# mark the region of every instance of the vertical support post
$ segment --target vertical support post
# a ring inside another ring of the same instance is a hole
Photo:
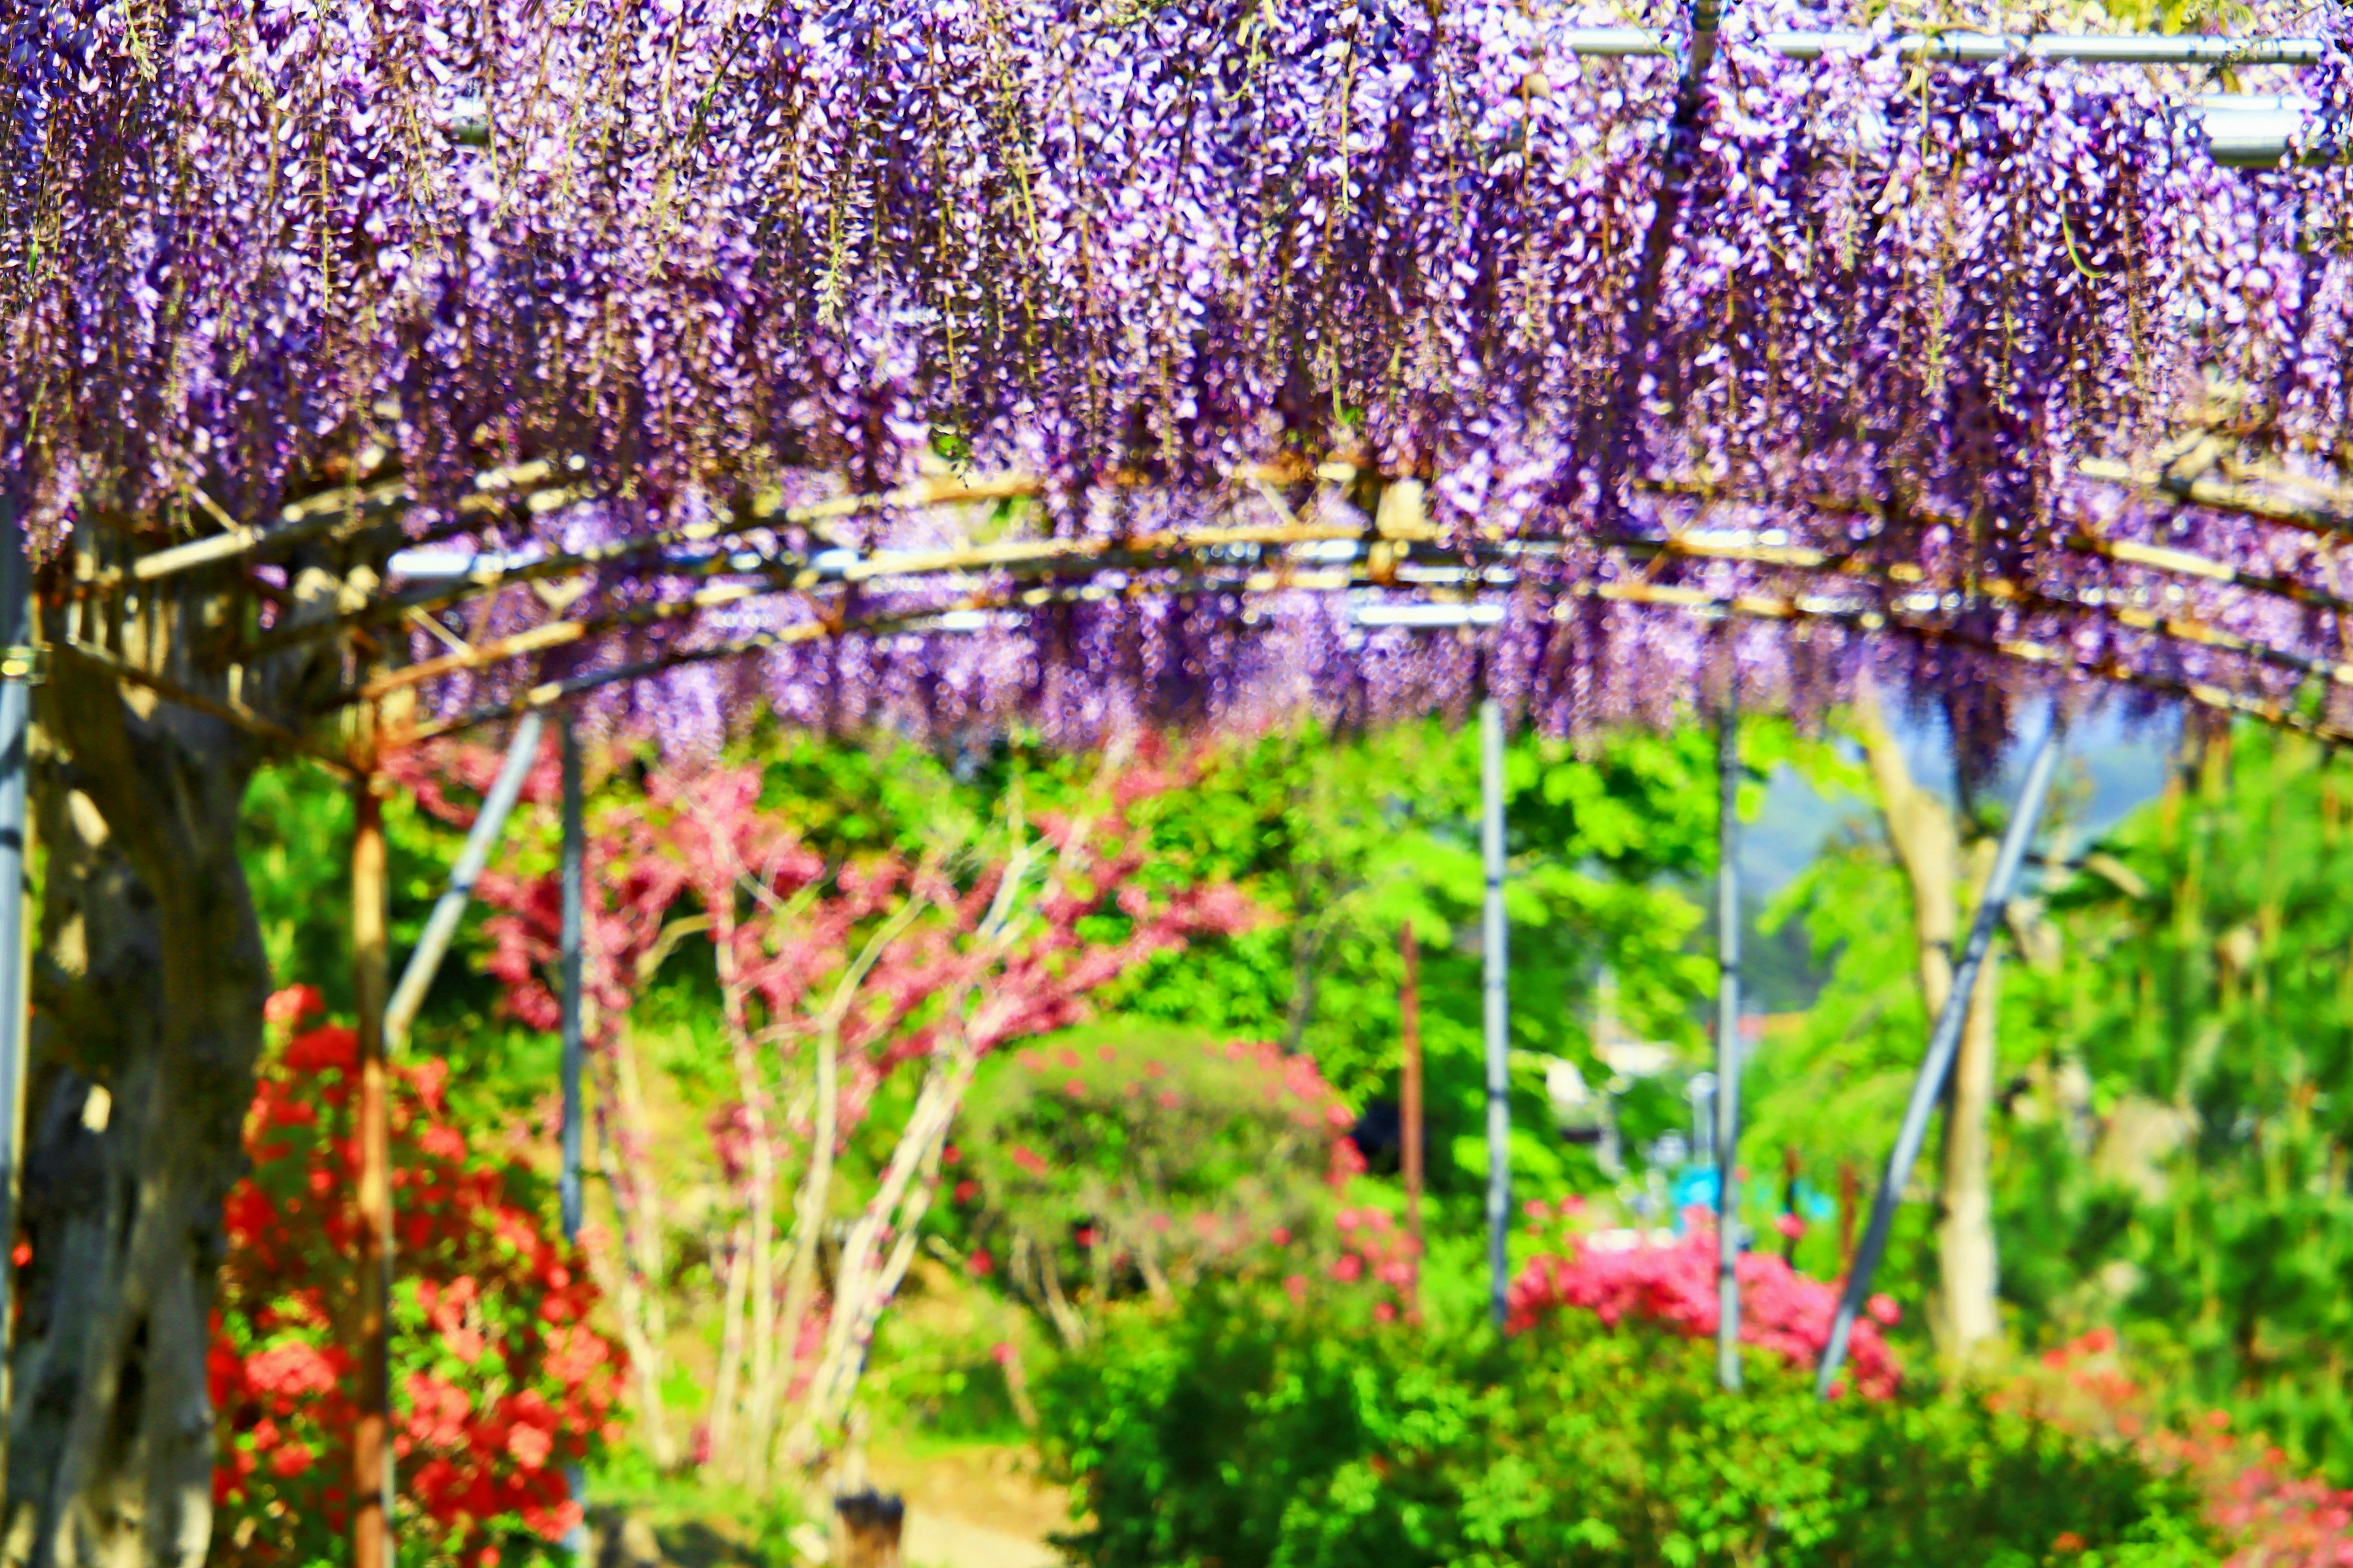
[[[1717,1380],[1722,1390],[1736,1391],[1742,1385],[1738,1349],[1740,1301],[1736,1268],[1739,1250],[1737,1167],[1740,1074],[1739,1008],[1740,921],[1737,853],[1738,724],[1736,668],[1728,670],[1718,738],[1719,806],[1718,944],[1719,969],[1714,1141],[1717,1180]]]
[[[1852,1158],[1841,1159],[1840,1169],[1840,1263],[1842,1275],[1851,1271],[1855,1252],[1855,1224],[1859,1204],[1859,1180],[1857,1169]]]
[[[369,770],[353,785],[354,827],[352,849],[353,933],[358,1073],[354,1114],[358,1160],[358,1309],[356,1329],[359,1382],[351,1479],[353,1568],[392,1568],[389,1328],[392,1220],[389,1135],[389,1086],[384,1027],[387,984],[386,858],[381,804]]]
[[[1782,1213],[1794,1222],[1799,1222],[1800,1153],[1796,1144],[1785,1145],[1783,1152],[1783,1184]],[[1792,1265],[1796,1262],[1799,1237],[1794,1223],[1784,1238],[1783,1259]]]
[[[1491,698],[1482,703],[1482,845],[1485,876],[1482,945],[1484,963],[1483,1008],[1489,1180],[1486,1205],[1491,1275],[1491,1315],[1499,1327],[1505,1319],[1509,1279],[1508,1247],[1510,1209],[1508,933],[1504,904],[1504,725],[1500,704]]]
[[[566,1243],[575,1242],[582,1224],[583,1199],[581,1173],[583,1147],[582,1085],[584,1038],[582,1005],[585,854],[580,759],[575,731],[568,714],[561,721],[563,840],[561,853],[561,1066],[563,1107],[560,1192],[562,1226]]]
[[[2037,828],[2058,754],[2059,717],[2054,710],[2049,725],[2035,744],[2020,793],[1953,978],[1952,988],[1936,1021],[1924,1060],[1876,1194],[1860,1248],[1853,1260],[1818,1372],[1818,1396],[1828,1398],[1844,1358],[1854,1321],[1870,1292],[1873,1275],[1883,1253],[1896,1205],[1923,1143],[1931,1117],[1943,1094],[1957,1049],[1977,976],[2012,891],[2021,864]]]
[[[26,542],[21,518],[13,503],[0,501],[0,1414],[13,1408],[8,1376],[14,1317],[15,1249],[23,1102],[27,1056],[27,951],[25,896],[30,846],[28,797],[30,685],[35,668]],[[6,1433],[0,1419],[0,1473],[5,1473]]]
[[[1419,1260],[1423,1254],[1422,1205],[1424,1166],[1423,1064],[1419,1011],[1418,937],[1410,920],[1400,927],[1399,944],[1403,971],[1399,1000],[1400,1009],[1402,1057],[1400,1104],[1401,1172],[1405,1190],[1407,1226],[1417,1258],[1416,1287],[1418,1295]]]
[[[561,1220],[566,1246],[576,1244],[583,1219],[582,1163],[584,1125],[582,1083],[585,1047],[583,1023],[583,960],[585,855],[581,763],[575,730],[568,712],[560,721],[562,784],[561,913],[561,1047],[562,1110],[560,1188]],[[585,1521],[568,1531],[565,1544],[577,1562],[586,1558],[589,1544]],[[574,1502],[586,1506],[585,1475],[577,1465],[566,1468],[567,1486]]]

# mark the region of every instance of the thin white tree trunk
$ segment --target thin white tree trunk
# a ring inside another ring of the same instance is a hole
[[[767,1086],[761,1070],[735,947],[738,931],[731,899],[715,900],[712,908],[717,970],[731,1058],[744,1113],[749,1170],[747,1287],[751,1398],[742,1444],[743,1458],[730,1466],[746,1470],[754,1482],[764,1482],[768,1469],[760,1458],[768,1452],[776,1402],[771,1392],[777,1377],[776,1347],[777,1300],[774,1276],[776,1165],[773,1110]]]
[[[838,1026],[820,1027],[816,1041],[815,1097],[808,1163],[797,1193],[780,1327],[797,1347],[802,1321],[813,1302],[824,1219],[830,1195],[838,1126],[839,1031]],[[794,1359],[788,1355],[773,1388],[764,1391],[772,1429],[782,1403],[782,1387],[790,1374]]]
[[[741,1466],[741,1459],[731,1461],[725,1457],[739,1454],[740,1447],[734,1439],[741,1402],[739,1384],[744,1356],[745,1302],[750,1273],[747,1264],[751,1223],[748,1217],[737,1224],[732,1235],[723,1295],[721,1344],[706,1419],[710,1450],[723,1465]]]
[[[599,1118],[602,1170],[615,1209],[622,1256],[615,1293],[638,1394],[639,1418],[649,1453],[659,1469],[671,1469],[679,1460],[661,1393],[668,1337],[660,1205],[650,1169],[650,1133],[631,1038],[626,1027],[612,1031],[607,1053],[612,1064],[610,1105]]]
[[[1940,1281],[1929,1318],[1942,1352],[1957,1362],[1970,1359],[1999,1335],[1998,1259],[1990,1202],[1990,1116],[1996,1074],[1995,1018],[1998,1011],[2000,952],[1989,950],[1975,984],[1947,1096],[1936,1229]],[[1964,859],[1954,814],[1942,799],[1916,783],[1867,682],[1858,692],[1854,713],[1890,842],[1909,886],[1914,908],[1918,974],[1926,1015],[1936,1018],[1950,997],[1963,901]],[[1995,847],[1990,839],[1973,844],[1966,859],[1968,901],[1973,904],[1990,872]]]
[[[2000,953],[1989,951],[1975,985],[1957,1060],[1948,1106],[1938,1237],[1941,1280],[1938,1332],[1951,1357],[1963,1362],[1974,1359],[2001,1333],[1997,1304],[1998,1266],[1990,1191],[1990,1118],[1997,1078],[1996,1016]]]

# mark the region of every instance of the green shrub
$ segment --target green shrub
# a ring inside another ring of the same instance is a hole
[[[966,1101],[960,1136],[965,1179],[954,1189],[973,1238],[1003,1258],[1011,1286],[1050,1319],[1068,1344],[1084,1341],[1087,1320],[1114,1298],[1145,1291],[1165,1302],[1204,1279],[1250,1271],[1279,1276],[1335,1260],[1334,1215],[1354,1150],[1337,1143],[1351,1120],[1310,1059],[1260,1043],[1218,1041],[1170,1026],[1119,1022],[1067,1031],[987,1064]]]
[[[1581,1313],[1523,1335],[1443,1343],[1413,1328],[1351,1325],[1212,1289],[1178,1315],[1122,1314],[1090,1350],[1065,1362],[1040,1390],[1045,1446],[1090,1521],[1066,1545],[1080,1562],[1112,1568],[1382,1568],[1576,1564],[2003,1565],[2052,1563],[2167,1568],[2216,1560],[2187,1487],[2154,1473],[2126,1449],[2079,1440],[1968,1394],[1817,1405],[1806,1377],[1761,1354],[1748,1358],[1745,1394],[1715,1391],[1709,1346],[1644,1329],[1609,1330]]]

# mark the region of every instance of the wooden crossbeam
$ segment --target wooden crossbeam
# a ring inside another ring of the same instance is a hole
[[[1740,595],[1728,599],[1702,591],[1645,583],[1589,584],[1590,596],[1619,602],[1787,622],[1810,621],[1839,625],[1868,633],[1891,632],[1926,641],[1954,645],[2012,661],[2073,671],[2109,683],[2151,690],[2234,717],[2246,718],[2335,745],[2353,742],[2353,730],[2306,717],[2271,699],[2249,696],[2217,685],[2140,672],[2118,660],[2080,654],[2072,649],[2020,638],[2000,638],[1918,620],[1876,607],[1808,604],[1795,596]]]
[[[63,639],[48,645],[55,652],[85,664],[119,680],[142,687],[164,700],[220,721],[274,745],[311,757],[347,781],[357,775],[341,754],[241,703],[202,694],[155,672],[145,669],[102,648],[73,639]]]

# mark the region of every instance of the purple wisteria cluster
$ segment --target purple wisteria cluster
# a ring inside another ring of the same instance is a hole
[[[565,621],[579,636],[470,663],[418,633],[427,715],[461,716],[695,651],[744,655],[614,684],[598,700],[676,738],[710,737],[754,702],[799,722],[955,731],[1025,719],[1072,741],[1128,721],[1377,719],[1492,691],[1550,731],[1673,713],[1736,667],[1746,701],[1819,706],[1867,662],[1944,689],[1965,731],[1998,737],[2019,691],[2078,675],[2348,728],[2339,560],[2353,429],[2353,210],[2342,162],[2234,172],[2207,156],[2186,74],[2036,60],[1934,66],[1890,48],[1793,61],[1763,46],[1769,29],[1850,24],[1848,14],[1758,2],[1730,15],[1690,132],[1670,132],[1681,62],[1578,56],[1571,30],[1625,18],[1590,7],[1386,0],[856,0],[795,7],[728,0],[347,5],[191,0],[87,9],[7,0],[5,482],[43,541],[93,528],[144,551],[373,475],[405,483],[411,534],[529,563],[598,546],[562,595],[486,582],[454,627],[478,647]],[[2317,105],[2304,146],[2324,159],[2348,143],[2353,76],[2343,24],[2322,67],[2241,74]],[[541,504],[470,524],[459,508],[488,471],[532,461],[563,476]],[[1641,260],[1665,180],[1678,194],[1656,286]],[[828,509],[827,499],[926,484],[921,502]],[[950,476],[1021,481],[946,503]]]

